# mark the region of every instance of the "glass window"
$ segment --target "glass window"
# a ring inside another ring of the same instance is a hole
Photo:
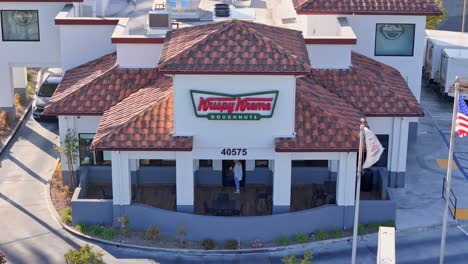
[[[79,134],[79,147],[80,165],[111,165],[111,157],[110,152],[106,151],[91,151],[90,146],[95,134]]]
[[[199,167],[212,167],[212,160],[199,160]]]
[[[269,163],[269,161],[267,160],[255,160],[255,167],[258,168],[262,167],[263,168],[268,167]]]
[[[30,10],[1,10],[2,31],[2,35],[3,41],[40,41],[39,30],[39,26],[38,11]]]
[[[328,161],[326,160],[293,160],[292,163],[292,167],[328,167]]]
[[[415,24],[377,24],[376,27],[375,52],[375,56],[413,56],[414,43],[415,31]]]
[[[43,97],[52,97],[53,94],[58,86],[58,84],[43,84],[40,88],[37,95]]]
[[[172,160],[154,159],[141,159],[140,162],[140,166],[169,166],[171,167],[176,166],[176,160]]]

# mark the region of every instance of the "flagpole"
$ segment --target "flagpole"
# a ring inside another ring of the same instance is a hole
[[[360,194],[362,163],[362,158],[364,135],[363,135],[365,119],[361,118],[359,147],[358,158],[357,178],[356,181],[357,181],[355,199],[354,225],[353,230],[352,256],[352,264],[356,264],[357,237],[358,229],[359,208],[360,198]]]
[[[445,250],[447,229],[448,215],[450,195],[451,181],[453,162],[453,155],[454,147],[455,133],[456,119],[458,111],[459,93],[459,77],[457,76],[455,83],[454,105],[453,106],[452,122],[450,142],[449,151],[448,162],[448,166],[446,179],[445,202],[443,217],[442,230],[441,240],[440,255],[440,259],[439,263],[442,264],[444,263]]]

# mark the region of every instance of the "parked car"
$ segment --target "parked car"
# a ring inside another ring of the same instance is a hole
[[[37,90],[35,96],[33,104],[33,117],[37,119],[43,118],[42,114],[46,105],[49,101],[51,97],[62,80],[62,75],[51,74],[44,80]]]

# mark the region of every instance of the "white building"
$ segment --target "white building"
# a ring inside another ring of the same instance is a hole
[[[79,138],[80,157],[73,169],[79,172],[81,183],[72,201],[74,222],[112,223],[118,215],[127,215],[137,227],[143,228],[156,223],[172,231],[180,224],[188,225],[190,237],[197,238],[209,234],[218,240],[241,232],[246,240],[261,236],[268,240],[278,235],[271,231],[279,228],[286,233],[311,231],[320,228],[350,227],[352,220],[360,117],[365,117],[370,127],[378,136],[386,149],[367,185],[374,187],[364,191],[372,201],[364,201],[361,218],[365,223],[395,219],[395,205],[386,196],[386,187],[404,186],[409,124],[424,114],[418,103],[424,43],[425,16],[441,13],[431,0],[425,0],[414,6],[401,1],[392,6],[338,6],[319,1],[271,1],[273,8],[258,7],[254,0],[249,22],[240,20],[185,22],[180,20],[180,27],[161,35],[147,35],[145,27],[148,1],[137,1],[132,13],[127,9],[117,11],[118,2],[102,2],[89,10],[89,3],[67,4],[55,18],[55,30],[59,31],[60,63],[67,73],[44,113],[58,116],[62,143],[68,130]],[[232,177],[229,172],[233,160],[242,160],[244,172],[241,194],[232,194]],[[235,205],[235,209],[217,203],[212,197],[221,194]],[[108,15],[115,17],[82,17],[83,10]],[[225,213],[256,217],[212,217],[204,215],[220,214]],[[214,3],[202,1],[199,8],[209,10]],[[169,211],[143,206],[143,202]],[[292,226],[284,227],[284,221],[289,221]],[[127,12],[130,17],[117,17]],[[253,200],[257,207],[249,208]]]

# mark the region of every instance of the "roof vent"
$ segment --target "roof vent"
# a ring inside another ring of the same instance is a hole
[[[230,15],[230,9],[228,4],[215,4],[215,10],[214,8],[215,16],[218,17],[229,17]]]
[[[151,10],[153,11],[149,11],[148,15],[147,24],[147,34],[165,34],[170,28],[171,30],[171,16],[169,12],[165,10]]]

